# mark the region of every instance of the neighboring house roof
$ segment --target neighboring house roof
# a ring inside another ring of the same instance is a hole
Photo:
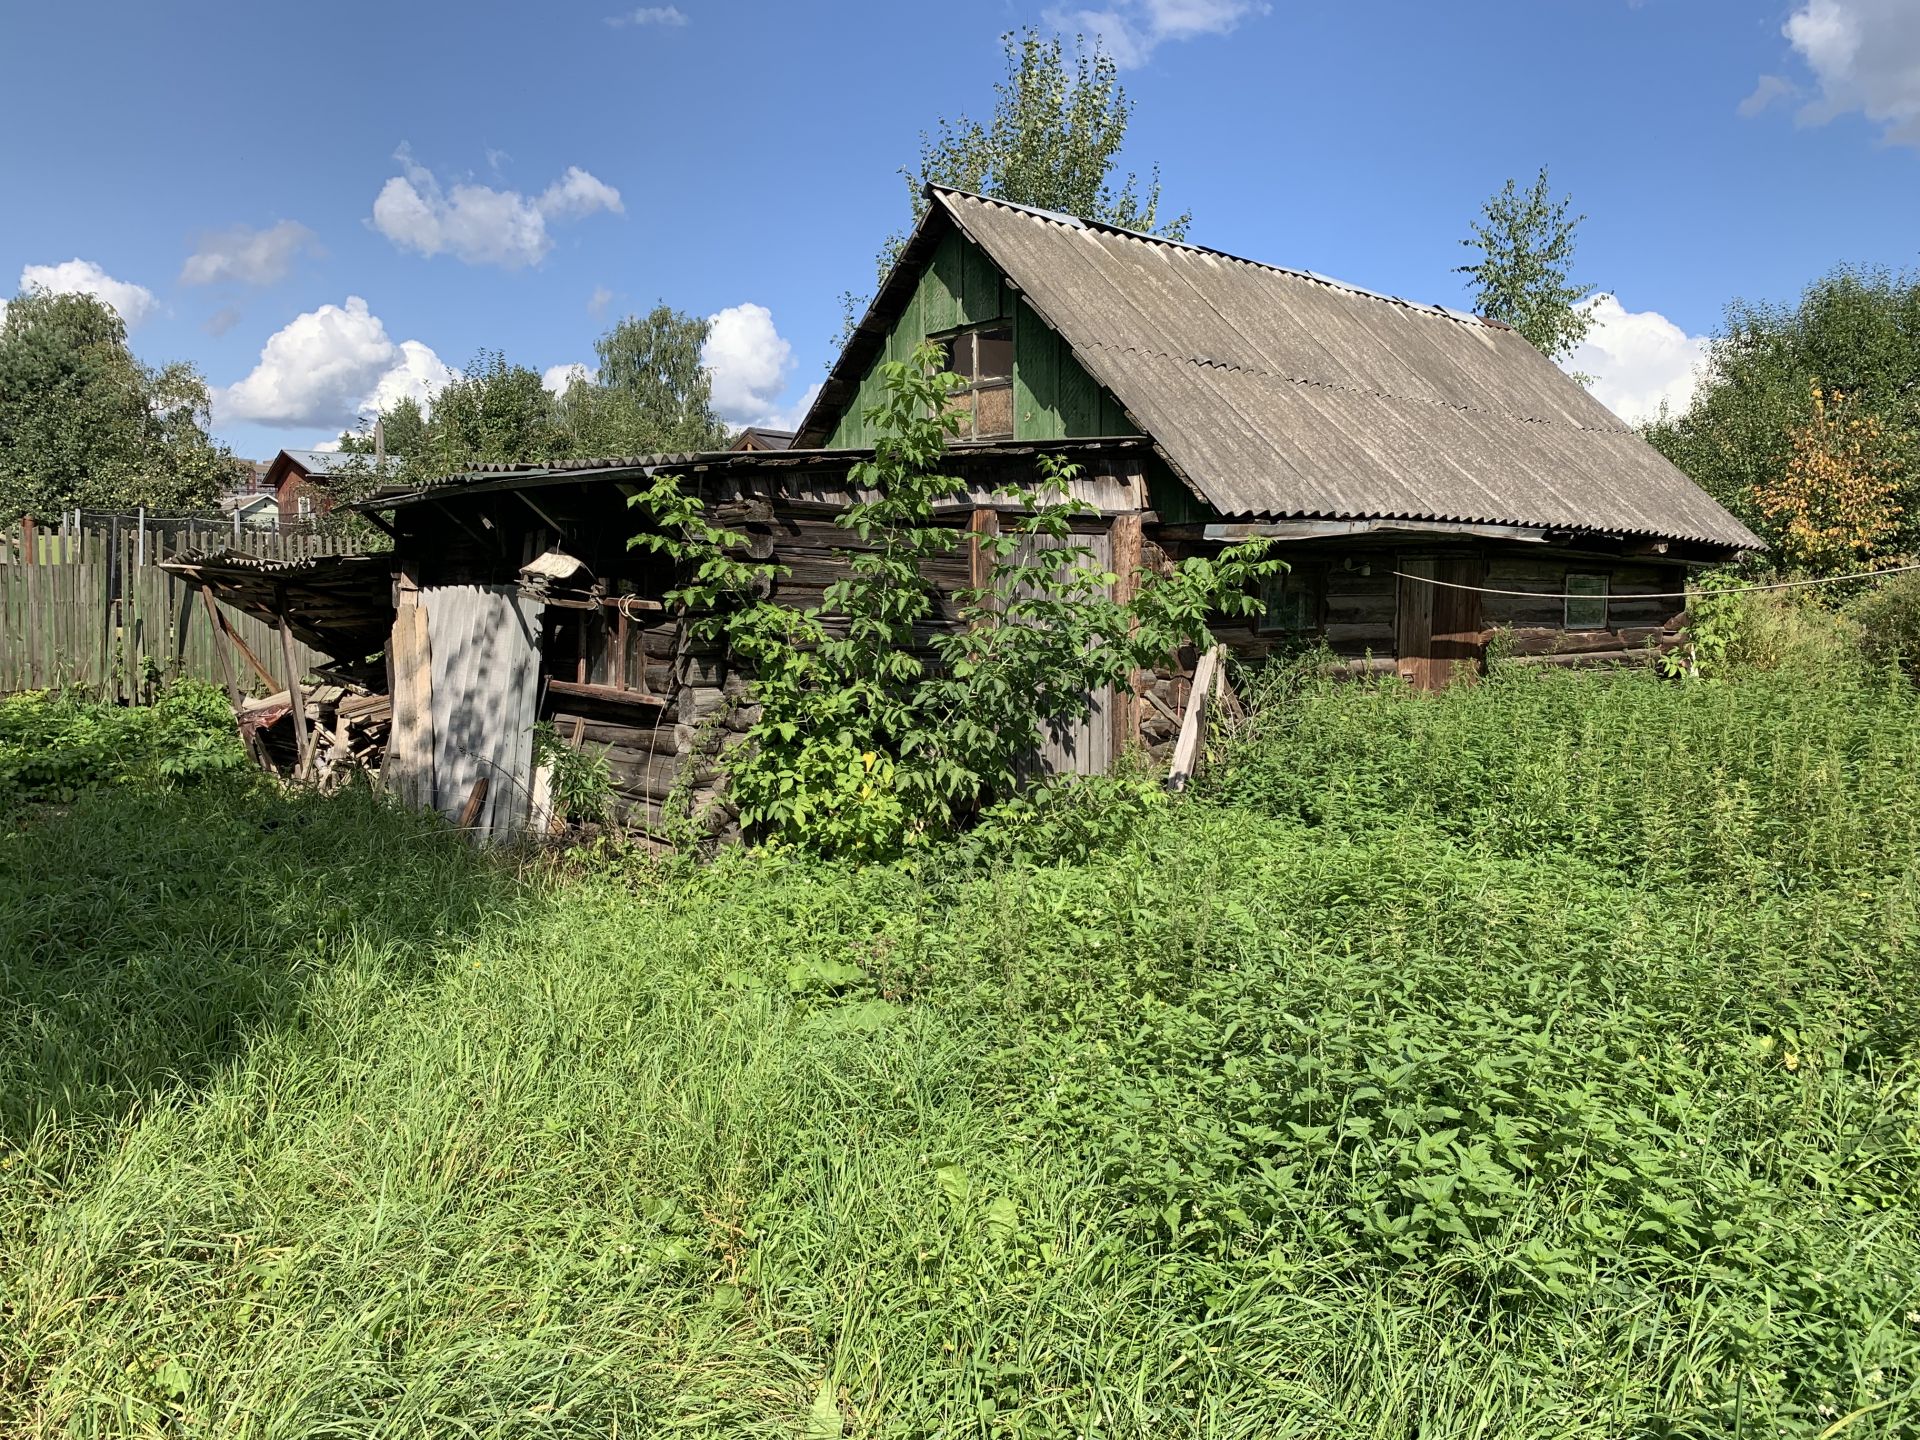
[[[268,465],[264,482],[265,489],[276,491],[292,474],[304,479],[321,479],[346,470],[351,466],[372,466],[372,457],[341,452],[309,449],[282,449]],[[385,457],[386,465],[390,468],[400,463],[402,457],[390,454]],[[394,488],[390,483],[376,487],[375,494]]]
[[[735,451],[754,450],[784,450],[791,447],[796,432],[749,425],[736,437],[728,448]]]
[[[229,513],[236,512],[247,514],[264,510],[273,510],[277,512],[278,502],[272,493],[241,493],[221,497],[219,505],[222,510]]]
[[[1757,537],[1522,337],[1505,326],[1457,311],[1411,303],[1312,274],[930,185],[930,208],[800,428],[798,445],[818,445],[860,381],[941,230],[951,224],[983,251],[1143,430],[1178,476],[1222,515],[1490,523],[1691,540],[1733,548],[1760,548]]]

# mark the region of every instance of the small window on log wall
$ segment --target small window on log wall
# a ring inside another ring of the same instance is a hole
[[[1323,577],[1311,572],[1290,569],[1267,577],[1262,581],[1260,594],[1261,608],[1256,624],[1259,633],[1303,634],[1316,632],[1320,629],[1322,597],[1324,590]]]
[[[1010,327],[998,326],[959,333],[942,341],[946,368],[966,382],[952,397],[952,408],[961,414],[962,424],[957,440],[1010,439],[1014,430],[1012,394],[1013,333]]]
[[[1593,630],[1608,628],[1609,576],[1604,574],[1569,574],[1566,579],[1564,625],[1568,630]]]

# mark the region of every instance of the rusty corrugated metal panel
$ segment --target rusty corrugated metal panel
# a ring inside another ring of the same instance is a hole
[[[1436,519],[1510,524],[1700,541],[1735,548],[1758,547],[1756,537],[1574,381],[1506,327],[1442,308],[1412,304],[1311,275],[937,188],[931,197],[996,263],[1158,444],[1169,461],[1210,504],[1227,516]]]

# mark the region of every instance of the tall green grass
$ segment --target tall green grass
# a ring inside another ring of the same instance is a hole
[[[358,793],[318,802],[251,788],[95,794],[11,825],[0,858],[0,1433],[66,1435],[1895,1436],[1920,1428],[1920,1133],[1911,757],[1920,729],[1910,693],[1872,683],[1662,686],[1636,677],[1550,676],[1432,698],[1359,689],[1288,696],[1200,799],[1143,818],[1083,862],[1024,866],[968,853],[858,872],[739,854],[711,867],[513,871]]]

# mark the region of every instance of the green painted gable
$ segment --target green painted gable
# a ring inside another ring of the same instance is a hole
[[[863,447],[872,443],[864,415],[880,398],[880,366],[889,361],[905,361],[923,339],[998,320],[1010,320],[1014,330],[1015,440],[1039,440],[1140,434],[1111,395],[1092,380],[1060,337],[1007,284],[994,262],[956,230],[948,229],[920,275],[915,290],[862,379],[854,396],[828,429],[828,447]]]

